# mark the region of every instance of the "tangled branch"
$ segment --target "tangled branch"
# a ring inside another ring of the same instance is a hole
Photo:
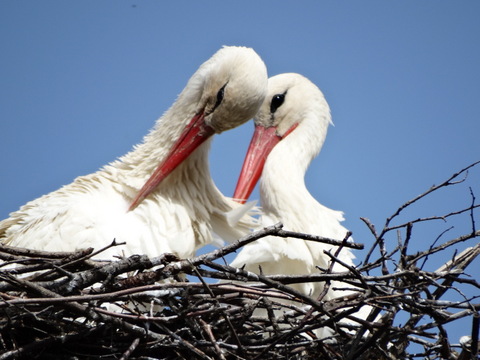
[[[363,248],[361,244],[287,231],[279,224],[263,229],[227,246],[191,259],[179,259],[171,254],[150,258],[138,255],[107,262],[93,260],[93,248],[71,253],[52,253],[0,246],[0,359],[36,358],[171,359],[185,358],[204,359],[470,359],[478,357],[480,295],[478,278],[467,274],[480,252],[479,235],[475,222],[477,207],[474,191],[470,189],[471,202],[468,207],[435,216],[428,216],[394,224],[402,212],[440,189],[464,184],[468,171],[475,169],[476,162],[399,207],[385,222],[380,231],[366,218],[362,219],[374,238],[361,266],[354,268],[344,264],[345,272],[332,272],[334,262],[341,262],[337,254],[326,253],[333,261],[329,269],[321,269],[315,274],[266,276],[231,267],[223,262],[223,257],[264,236],[296,237],[299,241],[318,241],[342,247]],[[440,229],[437,238],[425,249],[411,251],[412,244],[418,243],[414,230],[418,224],[465,216],[469,221],[468,229],[461,234],[445,239],[451,233]],[[359,290],[351,295],[329,300],[309,297],[294,289],[291,284],[320,282],[333,286]],[[457,345],[451,338],[451,325],[462,322],[466,337]],[[433,269],[432,257],[440,253],[446,261]],[[370,309],[369,317],[358,317],[357,310],[363,307]]]

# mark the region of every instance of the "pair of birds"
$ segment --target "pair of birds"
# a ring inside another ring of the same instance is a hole
[[[90,175],[79,177],[72,183],[28,203],[0,223],[0,241],[13,246],[50,251],[71,251],[88,247],[101,248],[115,240],[127,243],[101,254],[101,258],[117,255],[147,254],[154,257],[169,251],[182,258],[192,257],[199,248],[214,241],[214,233],[228,241],[233,241],[249,233],[259,223],[248,214],[248,207],[242,204],[249,196],[263,171],[261,183],[262,225],[284,222],[285,229],[315,234],[342,240],[347,232],[340,224],[342,213],[324,207],[311,196],[304,183],[304,174],[311,161],[321,149],[331,120],[329,107],[321,91],[310,81],[298,74],[283,74],[267,79],[266,67],[261,59],[252,49],[241,47],[223,47],[194,73],[174,104],[159,120],[141,144],[119,159]],[[269,274],[304,274],[316,272],[316,266],[327,268],[329,261],[322,251],[330,250],[331,246],[294,239],[284,239],[269,237],[250,244],[242,250],[232,264],[256,272],[260,264],[263,272]],[[242,201],[237,202],[222,195],[209,175],[208,152],[212,136],[240,125],[255,116],[255,131],[234,196]],[[314,284],[304,284],[300,290],[313,296],[321,290]],[[344,262],[353,265],[351,251],[342,250],[341,257]],[[242,214],[232,221],[231,211]]]

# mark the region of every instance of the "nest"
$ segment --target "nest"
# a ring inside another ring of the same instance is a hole
[[[445,181],[399,207],[379,231],[366,219],[362,219],[375,239],[361,265],[341,273],[332,273],[331,269],[319,269],[318,273],[301,276],[282,275],[268,276],[230,267],[222,258],[248,243],[265,236],[295,237],[302,241],[320,241],[344,247],[363,248],[361,244],[348,242],[349,233],[342,241],[287,231],[279,224],[263,229],[227,246],[191,259],[179,259],[170,253],[153,258],[138,255],[107,262],[91,260],[105,248],[95,252],[91,249],[69,253],[52,253],[0,246],[0,257],[3,261],[0,273],[0,359],[183,359],[475,359],[478,355],[480,307],[477,296],[480,283],[465,270],[480,253],[480,245],[476,239],[480,234],[475,228],[475,198],[470,188],[471,204],[463,209],[432,217],[420,218],[394,224],[404,210],[442,188],[463,184],[466,177],[459,180],[475,163],[453,175]],[[424,251],[410,251],[414,228],[419,225],[453,217],[467,217],[471,226],[465,233],[446,239],[444,230]],[[307,297],[289,285],[303,282],[321,282],[325,288],[318,298]],[[327,300],[328,290],[343,283],[345,288],[356,288],[357,292],[348,296]],[[458,345],[448,337],[452,327],[462,326],[466,336]],[[434,269],[429,266],[432,258],[441,252],[445,261]],[[355,313],[366,305],[371,311],[368,317],[359,318]],[[336,263],[337,253],[325,253]],[[455,250],[460,244],[464,249],[460,253]]]

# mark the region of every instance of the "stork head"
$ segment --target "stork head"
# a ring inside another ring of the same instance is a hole
[[[301,147],[305,144],[312,144],[311,158],[318,154],[326,135],[326,129],[331,122],[330,109],[322,93],[316,85],[301,75],[292,73],[286,73],[271,77],[268,81],[268,88],[266,97],[255,118],[255,131],[249,146],[233,197],[237,201],[244,203],[248,199],[260,177],[267,158],[270,153],[278,143],[287,137],[299,137],[296,145]]]
[[[177,139],[173,143],[166,157],[156,169],[137,195],[130,206],[131,211],[156,188],[162,181],[167,176],[207,139],[215,133],[220,133],[238,126],[250,119],[257,113],[265,97],[268,81],[266,66],[253,49],[242,47],[223,47],[201,66],[190,79],[186,86],[169,112],[172,116],[167,120],[181,123],[182,129]],[[173,123],[171,128],[179,126]]]
[[[204,114],[205,125],[211,127],[216,134],[236,127],[244,123],[249,119],[253,118],[259,109],[266,95],[268,79],[265,65],[253,49],[242,47],[224,47],[205,63],[201,67],[188,84],[198,82],[202,89],[196,93],[201,95],[196,111]]]

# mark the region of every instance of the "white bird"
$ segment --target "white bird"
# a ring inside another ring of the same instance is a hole
[[[233,197],[243,202],[249,197],[261,174],[260,187],[260,198],[263,214],[261,218],[262,225],[266,226],[282,222],[286,230],[312,234],[340,240],[345,238],[347,231],[340,223],[343,219],[343,213],[328,208],[319,203],[307,190],[304,180],[306,170],[323,145],[331,119],[329,107],[321,91],[311,81],[298,74],[288,73],[271,77],[268,81],[267,95],[255,119],[255,129]],[[318,267],[328,269],[331,262],[330,258],[324,254],[325,250],[335,254],[336,246],[290,238],[266,237],[246,245],[230,265],[237,267],[244,267],[247,271],[258,273],[260,266],[263,274],[301,275],[319,273]],[[323,284],[319,282],[290,285],[303,294],[317,298],[323,289]],[[346,284],[332,282],[331,286],[323,300],[327,300],[352,293],[350,291],[335,291],[332,287],[339,286],[346,289]],[[353,255],[349,249],[344,248],[337,257],[347,264],[353,266]],[[337,262],[333,267],[334,272],[348,270]]]
[[[265,97],[267,82],[266,66],[261,59],[252,49],[241,47],[224,47],[217,52],[194,73],[174,104],[157,122],[155,126],[139,145],[135,146],[133,150],[95,173],[77,178],[74,182],[28,203],[0,223],[0,241],[14,246],[51,251],[72,251],[80,248],[93,247],[97,249],[108,245],[115,239],[119,242],[126,242],[125,246],[112,248],[108,253],[102,253],[98,258],[109,258],[114,255],[146,254],[156,256],[166,252],[171,252],[182,258],[192,257],[198,248],[213,241],[213,232],[227,240],[236,239],[249,231],[252,219],[247,214],[234,226],[230,226],[227,213],[239,205],[222,195],[215,185],[209,174],[208,153],[212,135],[238,126],[254,116]]]

